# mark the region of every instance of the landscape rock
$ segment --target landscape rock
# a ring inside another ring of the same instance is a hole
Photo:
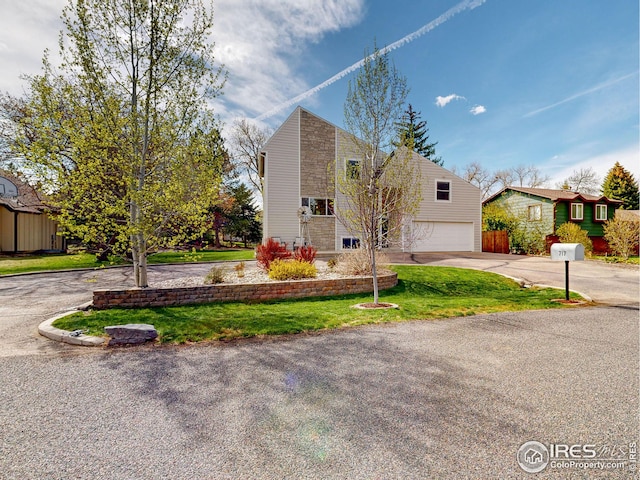
[[[104,328],[105,331],[111,338],[108,345],[141,344],[155,339],[158,335],[157,331],[153,325],[147,324],[128,324],[124,325],[108,326]]]

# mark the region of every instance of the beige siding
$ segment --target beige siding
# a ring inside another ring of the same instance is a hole
[[[7,252],[11,252],[15,250],[14,245],[14,213],[5,208],[0,207],[0,251]]]
[[[414,158],[421,163],[422,198],[418,212],[415,217],[416,222],[430,222],[473,223],[474,231],[474,251],[480,252],[482,248],[481,232],[482,222],[481,205],[482,207],[481,190],[445,169],[426,159],[414,153]],[[450,196],[450,202],[436,201],[436,183],[439,180],[449,181],[451,186]]]
[[[14,244],[15,226],[15,222],[16,214],[4,208],[0,208],[0,251],[11,252],[17,251],[24,252],[29,252],[41,250],[61,250],[63,245],[63,238],[57,234],[58,227],[56,222],[52,220],[45,214],[37,214],[22,212],[18,212],[17,217],[17,234],[18,242],[17,249]]]
[[[299,171],[300,148],[299,139],[299,126],[300,110],[296,109],[293,113],[268,141],[264,149],[267,153],[265,163],[264,213],[263,238],[280,237],[282,241],[292,245],[295,237],[299,235],[299,222],[296,214],[300,204]]]
[[[55,250],[61,250],[61,238],[56,234],[58,225],[45,214],[35,215],[37,214],[21,213],[18,216],[18,251]]]

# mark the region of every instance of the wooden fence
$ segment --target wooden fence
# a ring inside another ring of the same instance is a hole
[[[502,253],[506,254],[510,252],[509,244],[509,240],[508,236],[507,231],[482,231],[482,252]]]

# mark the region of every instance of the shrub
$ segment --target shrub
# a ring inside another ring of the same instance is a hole
[[[338,257],[337,266],[337,270],[341,273],[347,275],[372,275],[369,254],[364,248],[358,248],[342,254]],[[379,273],[385,270],[389,262],[388,257],[383,253],[376,251],[376,265]]]
[[[243,261],[235,265],[234,268],[237,274],[238,278],[243,278],[245,275],[245,262]]]
[[[277,259],[286,259],[291,257],[292,253],[286,249],[286,244],[282,245],[277,241],[272,238],[268,238],[266,242],[256,247],[256,260],[259,267],[269,273],[271,263]]]
[[[327,267],[331,270],[333,270],[338,264],[338,259],[334,257],[331,257],[327,262]]]
[[[303,246],[296,249],[294,253],[294,259],[299,261],[306,262],[310,264],[314,264],[317,253],[317,249],[312,246]]]
[[[213,266],[210,270],[208,274],[205,276],[204,283],[209,285],[223,283],[224,281],[225,271],[224,267],[218,266]]]
[[[580,243],[584,246],[585,255],[591,255],[593,248],[592,241],[589,239],[587,230],[582,230],[578,224],[568,222],[559,226],[556,232],[561,243]]]
[[[293,280],[309,278],[315,278],[317,275],[317,270],[315,266],[305,261],[295,260],[287,260],[285,261],[276,259],[270,264],[269,275],[270,278],[276,280]]]
[[[607,221],[604,226],[604,237],[614,255],[622,257],[624,261],[628,260],[629,256],[635,253],[635,251],[639,244],[640,238],[640,222],[625,220],[617,217],[612,220]]]

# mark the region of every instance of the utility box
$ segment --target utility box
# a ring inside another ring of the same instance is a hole
[[[551,254],[551,260],[558,261],[584,261],[584,246],[580,243],[556,243],[551,246],[550,252]]]

